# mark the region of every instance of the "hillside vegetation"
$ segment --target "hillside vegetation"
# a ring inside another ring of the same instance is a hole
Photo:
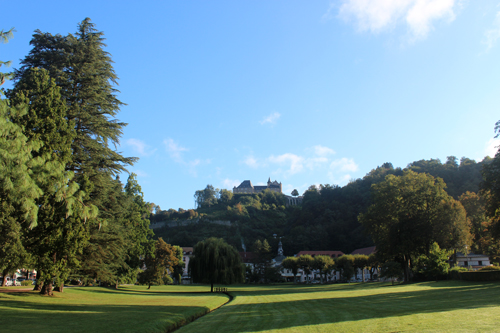
[[[171,243],[183,246],[192,246],[197,242],[209,236],[222,237],[229,243],[241,250],[243,245],[249,246],[259,239],[267,239],[275,251],[279,240],[272,235],[281,236],[285,255],[292,255],[302,250],[339,250],[349,254],[355,249],[373,245],[371,238],[366,234],[358,220],[359,214],[365,212],[371,203],[371,185],[384,180],[386,176],[392,174],[398,176],[402,175],[404,170],[400,168],[394,168],[391,163],[385,163],[371,171],[361,179],[353,180],[343,187],[328,184],[317,186],[311,186],[304,192],[302,205],[294,206],[286,206],[286,199],[283,194],[267,191],[251,195],[236,195],[226,190],[218,191],[210,185],[194,194],[200,208],[193,210],[171,209],[167,211],[158,210],[150,217],[151,223],[166,221],[188,221],[193,222],[184,226],[167,227],[155,230],[156,237],[162,237]],[[481,171],[483,165],[492,159],[488,158],[478,163],[465,157],[459,160],[451,155],[444,164],[439,159],[423,160],[410,163],[406,169],[442,178],[447,185],[446,190],[449,195],[456,199],[466,192],[475,193],[479,191],[482,179]],[[231,221],[230,226],[212,223],[214,221]]]

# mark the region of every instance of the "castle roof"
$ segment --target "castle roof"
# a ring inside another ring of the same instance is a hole
[[[242,182],[237,188],[253,188],[253,186],[250,180],[246,180]]]
[[[356,255],[356,254],[369,255],[376,252],[376,247],[374,246],[370,247],[362,248],[354,250],[351,254]]]

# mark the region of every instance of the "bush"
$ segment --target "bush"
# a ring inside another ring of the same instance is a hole
[[[31,286],[32,284],[32,280],[23,280],[25,281],[21,281],[21,286]]]
[[[163,277],[163,283],[166,285],[173,285],[173,279],[169,276],[167,275]]]
[[[461,280],[460,273],[461,272],[468,272],[468,269],[465,267],[459,266],[455,266],[449,270],[449,278],[455,280]]]
[[[478,270],[481,271],[499,271],[500,269],[500,267],[498,266],[488,266],[484,267]]]
[[[489,270],[484,271],[469,271],[463,272],[455,271],[450,275],[452,279],[470,281],[474,281],[478,282],[483,281],[500,281],[500,270]]]
[[[456,266],[452,268],[448,271],[453,272],[466,272],[469,270],[465,267],[460,266]]]

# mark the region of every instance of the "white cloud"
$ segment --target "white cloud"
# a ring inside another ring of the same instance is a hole
[[[268,158],[269,162],[281,165],[285,165],[288,166],[288,170],[286,172],[287,175],[292,175],[298,173],[302,171],[304,167],[304,158],[300,156],[290,153],[286,153],[281,155],[276,156],[272,155]]]
[[[353,159],[343,158],[333,161],[330,165],[330,170],[336,172],[355,172],[358,170],[358,166],[354,161]]]
[[[455,19],[454,8],[456,4],[457,0],[344,0],[339,10],[339,17],[347,21],[355,20],[360,31],[369,31],[376,33],[395,27],[400,24],[406,24],[413,39],[421,39],[426,37],[432,28],[435,21],[444,20],[450,22]],[[328,10],[331,11],[332,7]]]
[[[276,112],[266,117],[262,120],[260,122],[261,125],[268,124],[274,125],[281,116],[281,114],[277,112]]]
[[[496,43],[500,37],[500,11],[496,13],[495,19],[493,24],[493,28],[486,31],[485,34],[485,39],[483,43],[487,45],[487,50],[490,50]]]
[[[172,159],[176,162],[187,167],[187,171],[196,178],[197,174],[196,167],[205,164],[210,164],[212,160],[208,159],[205,160],[197,159],[186,161],[183,156],[183,153],[189,151],[187,148],[183,147],[174,141],[174,140],[170,138],[163,141],[163,142],[167,151]]]
[[[175,143],[173,139],[169,138],[170,139],[166,139],[162,142],[165,144],[166,148],[167,151],[173,160],[179,163],[184,163],[181,153],[187,151],[188,151],[188,149],[183,147],[176,143]]]
[[[239,186],[241,183],[241,181],[237,180],[232,180],[227,178],[225,179],[224,179],[222,183],[222,187],[226,189],[231,190],[234,188],[232,187]]]
[[[315,154],[319,156],[326,156],[335,154],[335,151],[332,149],[324,146],[318,145],[314,147]]]
[[[498,150],[500,145],[500,139],[491,138],[485,145],[484,154],[484,156],[489,156],[493,158]]]
[[[346,185],[351,179],[351,175],[347,174],[343,175],[339,177],[336,177],[332,174],[334,173],[329,173],[328,175],[331,182],[334,184],[341,186]]]
[[[257,160],[252,156],[248,156],[243,162],[243,163],[252,168],[258,168],[259,166],[259,164]]]
[[[134,151],[143,156],[149,156],[154,153],[157,150],[155,149],[150,150],[149,145],[148,145],[141,140],[131,138],[133,139],[127,139],[126,144],[133,147]]]

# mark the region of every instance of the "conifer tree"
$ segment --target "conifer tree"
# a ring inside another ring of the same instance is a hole
[[[78,249],[86,239],[86,232],[87,226],[81,225],[80,221],[96,216],[96,206],[82,204],[85,193],[79,190],[79,185],[73,181],[74,172],[65,169],[72,158],[71,143],[75,136],[73,124],[65,119],[66,113],[66,107],[59,93],[60,89],[49,76],[47,70],[35,68],[28,71],[17,83],[14,89],[8,93],[14,103],[22,103],[29,105],[27,113],[12,120],[21,126],[29,142],[40,142],[41,146],[38,150],[32,152],[33,157],[42,159],[43,163],[35,170],[36,174],[35,181],[44,193],[36,201],[38,208],[37,226],[33,225],[25,231],[25,244],[33,256],[35,265],[39,271],[38,280],[44,281],[44,293],[51,294],[53,279],[64,281],[75,262]]]
[[[23,227],[36,225],[38,208],[34,200],[43,194],[33,178],[33,169],[41,165],[43,161],[39,158],[34,158],[32,152],[40,148],[39,142],[29,142],[19,125],[13,122],[14,118],[24,115],[28,108],[24,105],[12,106],[9,100],[0,98],[0,271],[4,277],[26,261],[27,253],[22,243]],[[0,39],[5,43],[12,35],[12,30],[5,32],[0,30]],[[0,86],[9,77],[9,73],[0,73]],[[1,66],[9,63],[0,61]],[[7,279],[3,279],[4,286]]]
[[[66,170],[75,173],[73,181],[78,185],[83,196],[79,202],[85,207],[97,207],[99,215],[89,220],[76,215],[64,219],[64,223],[71,225],[70,239],[77,236],[78,240],[71,252],[73,258],[80,257],[92,234],[113,221],[116,213],[108,210],[111,205],[107,196],[108,189],[114,187],[113,178],[136,160],[136,158],[124,157],[113,149],[118,143],[125,123],[120,122],[114,118],[123,104],[116,96],[117,91],[114,87],[118,79],[114,71],[110,54],[103,49],[105,48],[103,33],[96,30],[90,19],[86,18],[78,26],[77,33],[64,36],[36,31],[30,43],[33,47],[28,56],[21,62],[22,66],[16,73],[16,81],[20,81],[27,76],[31,68],[44,68],[60,89],[60,93],[66,107],[65,120],[74,127],[74,137],[71,142],[71,159],[65,164]],[[80,263],[76,258],[70,265],[77,269]]]

